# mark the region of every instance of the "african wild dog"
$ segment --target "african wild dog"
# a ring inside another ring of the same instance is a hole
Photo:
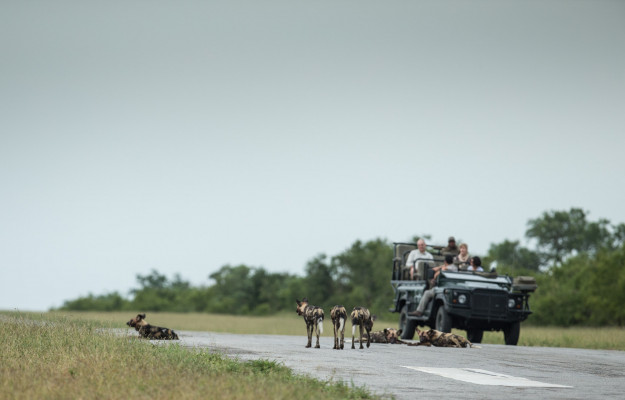
[[[417,327],[417,331],[420,341],[418,345],[434,346],[439,347],[455,347],[457,348],[476,347],[480,346],[475,346],[467,339],[462,336],[451,333],[446,333],[431,329],[427,331],[420,331]]]
[[[331,319],[333,324],[334,330],[334,345],[333,349],[344,349],[344,338],[345,322],[347,317],[346,313],[346,309],[341,305],[335,305],[331,310]],[[339,341],[339,333],[340,335],[340,344]]]
[[[179,340],[178,336],[173,330],[166,328],[151,325],[145,321],[146,314],[145,313],[139,314],[134,318],[127,322],[128,326],[136,328],[134,329],[139,332],[139,335],[145,338],[159,340]]]
[[[393,328],[385,328],[384,330],[376,331],[370,334],[372,344],[373,343],[377,343],[400,344],[410,344],[407,342],[405,342],[400,339],[400,335],[402,334],[402,329],[398,330]],[[360,341],[357,338],[356,341]]]
[[[300,301],[296,299],[297,306],[296,311],[299,315],[303,316],[306,324],[308,340],[306,348],[310,348],[312,344],[312,338],[313,330],[316,330],[316,337],[317,339],[315,348],[320,348],[319,339],[319,335],[323,333],[323,328],[324,312],[322,308],[310,305],[309,305],[307,297]]]
[[[360,349],[364,348],[362,343],[363,333],[363,329],[366,330],[367,338],[367,348],[369,348],[371,340],[370,333],[373,326],[373,320],[370,313],[368,309],[363,307],[355,307],[351,313],[352,327],[352,349],[355,349],[355,344],[354,338],[355,334],[356,326],[359,326],[360,338]]]

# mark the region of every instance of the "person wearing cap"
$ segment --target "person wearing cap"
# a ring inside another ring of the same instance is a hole
[[[442,255],[449,255],[456,256],[458,255],[460,251],[456,244],[455,238],[451,235],[448,239],[448,246],[442,249],[441,251]]]

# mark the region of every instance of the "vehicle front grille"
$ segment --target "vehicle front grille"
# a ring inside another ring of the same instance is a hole
[[[507,312],[508,295],[505,293],[482,290],[475,290],[472,297],[473,301],[473,314],[481,316],[494,317],[503,317]]]

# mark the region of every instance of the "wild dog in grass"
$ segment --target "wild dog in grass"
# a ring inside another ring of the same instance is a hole
[[[333,349],[344,349],[344,338],[345,322],[347,317],[346,313],[346,309],[341,305],[335,305],[331,310],[331,319],[333,324],[334,330],[334,345]],[[339,340],[339,333],[340,335],[340,343]]]
[[[402,334],[402,329],[398,330],[393,328],[385,328],[384,330],[376,331],[370,334],[372,344],[373,343],[401,344],[410,344],[407,342],[405,342],[400,339],[400,335]],[[356,341],[360,341],[357,338]]]
[[[306,325],[308,340],[306,348],[310,348],[312,344],[312,338],[313,330],[316,330],[316,339],[317,339],[315,348],[320,348],[319,339],[319,335],[323,333],[323,328],[324,312],[322,308],[308,304],[308,298],[304,298],[301,302],[296,299],[297,306],[296,311],[298,314],[304,318]]]
[[[356,327],[359,326],[360,338],[360,349],[364,348],[362,343],[363,333],[363,329],[366,330],[367,340],[367,348],[369,348],[371,341],[370,332],[372,328],[373,324],[373,320],[370,313],[368,309],[363,307],[355,307],[351,313],[350,317],[352,321],[352,349],[355,349],[355,343],[354,339]]]
[[[159,340],[179,340],[178,335],[172,330],[167,328],[155,326],[151,325],[145,321],[146,314],[145,313],[139,314],[134,318],[127,322],[130,327],[134,327],[139,333],[139,335],[145,338]]]
[[[427,331],[420,331],[417,327],[417,331],[420,342],[415,345],[420,345],[442,347],[454,347],[459,348],[474,347],[478,347],[480,346],[475,346],[467,339],[462,336],[451,333],[446,333],[436,330],[431,329]]]

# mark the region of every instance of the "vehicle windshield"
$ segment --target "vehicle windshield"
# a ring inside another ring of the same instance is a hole
[[[509,285],[510,283],[508,276],[485,277],[478,274],[463,272],[455,272],[445,271],[441,273],[445,278],[460,280],[475,282],[495,284],[504,285]]]

